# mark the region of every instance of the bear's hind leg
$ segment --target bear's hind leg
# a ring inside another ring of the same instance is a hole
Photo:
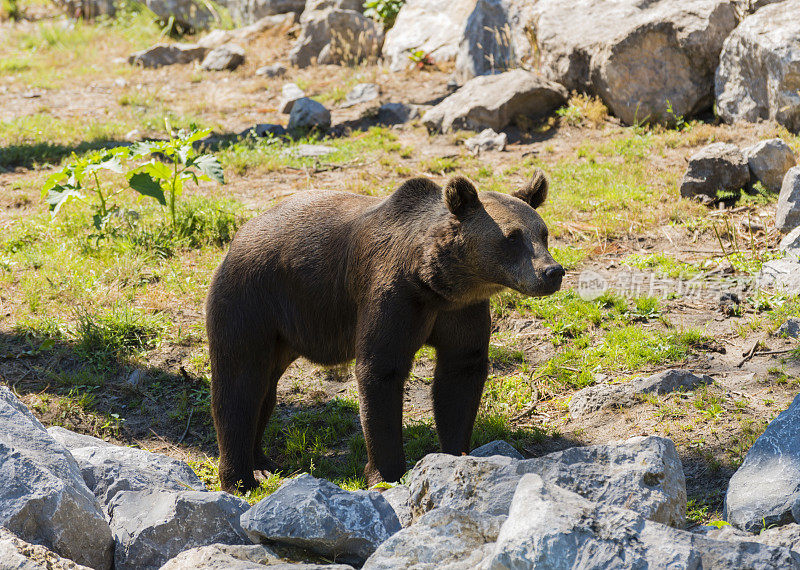
[[[266,456],[263,445],[263,437],[269,420],[275,408],[277,396],[277,386],[280,378],[288,366],[298,357],[287,348],[279,342],[275,349],[275,362],[269,374],[268,386],[256,428],[253,454],[254,464],[254,476],[256,480],[261,480],[278,470],[278,466]]]
[[[230,492],[238,488],[243,491],[257,487],[257,483],[254,477],[253,453],[258,426],[269,386],[269,373],[273,366],[273,346],[256,356],[253,352],[238,351],[234,354],[229,353],[220,358],[213,358],[216,351],[212,351],[212,408],[220,455],[219,476],[223,490]]]

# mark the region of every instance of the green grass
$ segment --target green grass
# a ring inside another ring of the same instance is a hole
[[[373,155],[389,152],[399,152],[401,148],[396,135],[386,128],[380,127],[374,127],[346,138],[329,138],[312,135],[294,140],[275,138],[247,139],[230,144],[221,150],[218,155],[224,167],[240,175],[278,171],[284,169],[299,169],[314,168],[320,164],[333,165],[356,162],[365,162]],[[322,157],[299,157],[294,154],[293,149],[299,144],[314,144],[330,146],[336,150]]]
[[[672,278],[677,278],[690,279],[701,272],[695,265],[680,261],[671,256],[661,253],[654,254],[630,254],[621,261],[625,264],[630,267],[642,270],[654,269],[658,274]]]

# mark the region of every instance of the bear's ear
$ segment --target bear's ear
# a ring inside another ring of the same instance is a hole
[[[548,192],[548,182],[543,171],[537,168],[526,186],[511,195],[525,202],[535,209],[539,207],[546,199]]]
[[[445,203],[450,212],[459,217],[480,206],[480,201],[476,190],[472,183],[464,177],[460,176],[456,176],[448,181],[444,191],[444,197]]]

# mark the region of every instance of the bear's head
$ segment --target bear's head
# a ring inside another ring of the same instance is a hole
[[[543,296],[552,294],[559,290],[565,271],[552,257],[547,248],[548,230],[543,220],[536,210],[544,201],[547,195],[548,185],[546,178],[541,170],[536,170],[528,184],[511,195],[490,191],[478,192],[470,181],[463,177],[455,177],[448,182],[444,192],[444,200],[448,209],[458,220],[460,239],[473,276],[478,281],[486,284],[489,294],[508,287],[529,296]]]

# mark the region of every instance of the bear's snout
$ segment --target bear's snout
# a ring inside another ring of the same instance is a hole
[[[560,264],[555,264],[546,268],[544,272],[545,277],[549,280],[553,281],[557,280],[560,281],[565,276],[565,271]]]

